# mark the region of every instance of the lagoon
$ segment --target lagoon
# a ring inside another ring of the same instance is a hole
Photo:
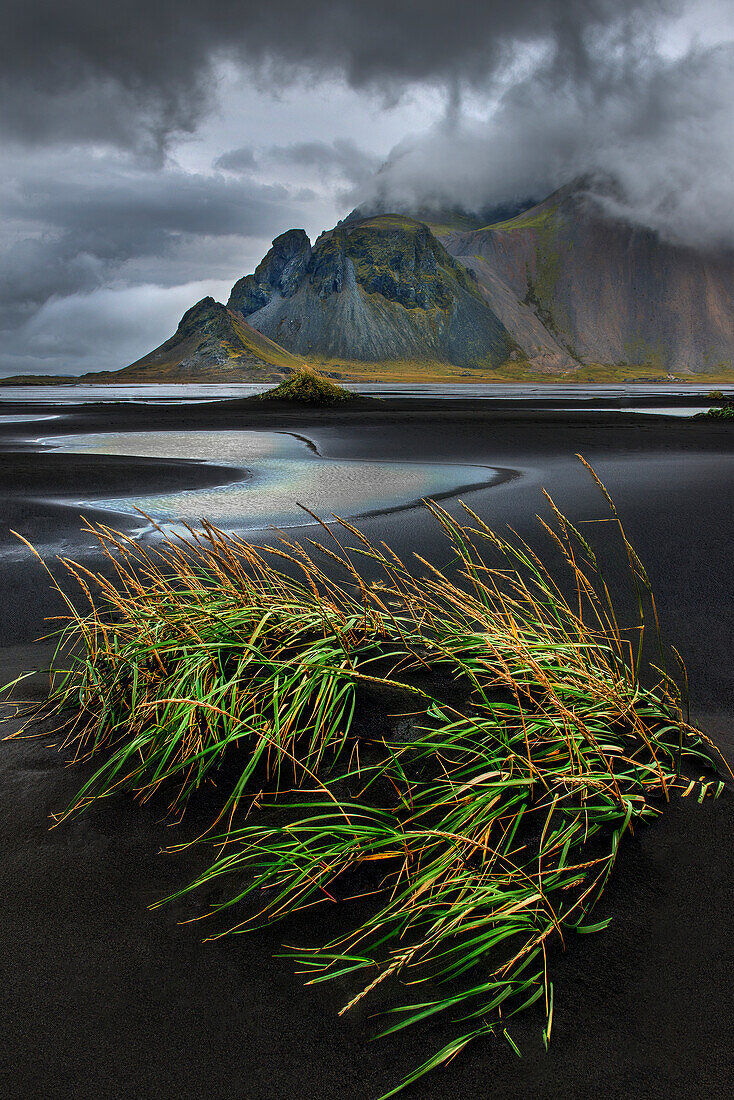
[[[321,458],[311,440],[290,433],[262,431],[185,431],[177,432],[119,432],[55,437],[40,442],[63,452],[203,461],[242,472],[240,477],[220,486],[157,494],[137,493],[133,485],[125,496],[72,502],[78,506],[91,506],[129,515],[144,514],[167,528],[182,523],[197,524],[203,519],[232,530],[256,530],[271,527],[308,525],[315,522],[309,511],[326,518],[334,514],[346,517],[392,511],[408,507],[424,498],[436,499],[463,490],[487,486],[507,476],[490,466],[451,463],[338,461]]]

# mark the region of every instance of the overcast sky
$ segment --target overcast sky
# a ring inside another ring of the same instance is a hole
[[[699,247],[734,247],[734,2],[730,0],[372,0],[209,0],[117,0],[3,0],[3,34],[0,38],[0,137],[3,147],[0,193],[0,373],[72,373],[122,367],[170,336],[184,310],[206,293],[225,300],[235,279],[253,269],[277,233],[300,226],[313,238],[360,202],[406,209],[445,204],[477,210],[518,198],[541,197],[576,174],[597,168],[616,175],[626,189],[625,215]]]

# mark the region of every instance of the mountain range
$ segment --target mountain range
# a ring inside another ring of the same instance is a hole
[[[720,374],[731,371],[734,360],[734,252],[677,243],[622,216],[613,184],[599,189],[580,179],[511,217],[488,223],[462,212],[410,215],[357,210],[312,244],[303,229],[292,229],[277,237],[256,270],[235,282],[226,306],[206,297],[187,311],[170,340],[122,371],[83,376],[89,381],[278,381],[305,361],[341,378],[427,377],[452,379],[582,374],[587,369],[615,368],[633,372]]]

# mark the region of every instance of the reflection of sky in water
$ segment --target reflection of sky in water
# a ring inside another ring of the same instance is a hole
[[[364,383],[344,382],[345,388],[374,396],[410,398],[491,399],[547,399],[583,401],[623,397],[659,397],[663,395],[691,395],[693,401],[704,397],[709,387],[696,382],[587,384],[573,383],[475,383],[465,380],[460,383]],[[95,385],[18,386],[5,386],[2,390],[2,400],[62,404],[119,401],[163,402],[173,404],[247,397],[271,388],[271,384],[207,384],[193,383],[165,384],[113,385],[108,384]],[[734,394],[734,385],[716,384],[725,394]]]
[[[701,412],[706,412],[710,406],[710,402],[706,404],[687,407],[657,407],[621,408],[617,411],[623,412],[685,417],[691,417]]]
[[[313,453],[307,442],[290,435],[270,432],[204,432],[116,433],[59,437],[51,442],[65,451],[161,458],[200,459],[226,466],[247,467],[248,479],[228,485],[162,494],[139,495],[132,492],[124,498],[96,500],[87,503],[129,514],[139,508],[161,523],[182,520],[194,524],[205,518],[219,525],[253,529],[275,525],[284,526],[310,522],[298,503],[325,517],[332,513],[345,516],[400,507],[425,497],[435,497],[468,485],[486,484],[494,479],[494,471],[486,467],[465,465],[324,460]]]
[[[613,407],[603,406],[581,410],[585,412],[596,412],[604,415],[611,413],[663,415],[667,416],[692,417],[698,413],[705,412],[711,407],[711,402],[701,405],[695,405],[683,407],[679,406],[645,406],[637,407],[627,406]],[[578,412],[578,408],[567,407],[560,408],[547,411]]]

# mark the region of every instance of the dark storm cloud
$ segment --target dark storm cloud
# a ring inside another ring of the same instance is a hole
[[[235,232],[242,236],[265,234],[283,216],[288,197],[288,190],[282,186],[228,180],[221,177],[167,170],[158,173],[125,175],[103,179],[88,187],[84,179],[59,185],[52,181],[28,188],[18,206],[18,213],[35,213],[47,224],[72,233],[83,249],[110,258],[122,258],[142,251],[149,253],[158,251],[166,241],[183,234],[218,236]]]
[[[219,0],[123,0],[115,5],[89,0],[7,0],[0,49],[3,124],[8,132],[28,140],[94,140],[129,146],[162,145],[170,132],[191,130],[210,101],[216,60],[237,61],[267,72],[271,87],[289,85],[297,72],[340,73],[355,87],[378,87],[388,97],[397,95],[407,81],[479,84],[491,76],[517,43],[550,40],[560,70],[582,73],[589,66],[586,37],[596,29],[638,15],[658,12],[669,6],[662,0],[481,0],[451,6],[443,0],[337,0]]]
[[[70,373],[122,367],[170,334],[184,310],[205,293],[225,294],[234,279],[252,268],[274,234],[300,219],[298,202],[285,187],[172,169],[125,168],[113,159],[69,165],[68,158],[57,158],[40,173],[35,162],[0,197],[5,244],[0,272],[0,372]],[[206,285],[190,286],[196,278],[208,281]]]
[[[615,181],[614,213],[656,229],[670,237],[700,246],[734,246],[734,125],[730,108],[734,97],[734,43],[691,49],[676,58],[660,55],[644,40],[628,43],[624,51],[610,50],[608,41],[589,46],[597,61],[583,79],[570,72],[560,79],[542,63],[506,91],[494,113],[482,121],[461,113],[397,144],[378,173],[351,197],[358,205],[398,209],[456,206],[478,212],[513,199],[540,199],[577,176],[595,173]]]
[[[126,262],[152,257],[164,263],[173,253],[197,238],[266,237],[280,229],[284,221],[298,217],[286,187],[227,179],[220,175],[198,175],[170,169],[155,172],[123,171],[109,165],[106,171],[96,164],[96,176],[83,170],[59,180],[49,173],[39,181],[29,178],[1,203],[6,224],[18,223],[36,229],[6,247],[0,280],[0,303],[28,306],[39,304],[54,294],[78,292],[98,286]]]

